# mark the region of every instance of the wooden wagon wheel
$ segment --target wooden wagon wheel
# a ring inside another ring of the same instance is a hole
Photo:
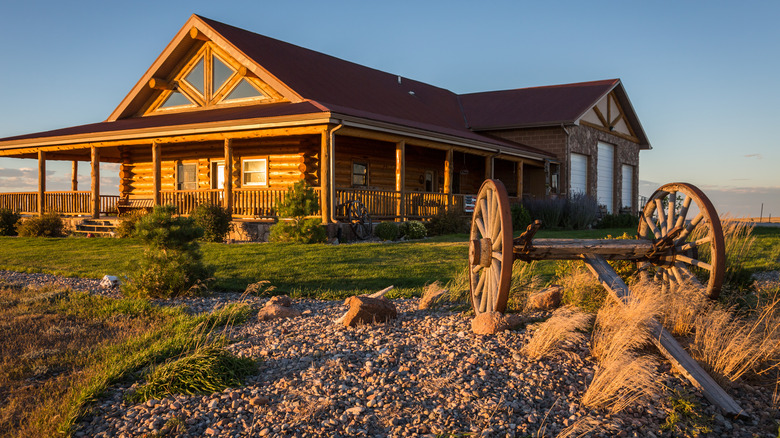
[[[488,179],[482,184],[475,204],[470,232],[469,265],[471,301],[476,315],[492,311],[505,312],[508,297],[513,260],[514,262],[511,218],[507,192],[503,184],[498,180]]]
[[[359,240],[364,240],[371,236],[372,232],[372,221],[364,204],[359,200],[355,200],[348,203],[347,208],[347,218],[354,234]]]
[[[720,293],[725,271],[725,247],[722,227],[716,211],[709,199],[696,187],[687,183],[671,183],[663,186],[656,190],[648,201],[643,210],[638,229],[639,238],[653,240],[655,248],[648,261],[640,266],[640,271],[643,275],[650,274],[672,290],[684,283],[691,282],[701,286],[709,298],[716,299]],[[689,214],[695,214],[694,219],[688,219]]]

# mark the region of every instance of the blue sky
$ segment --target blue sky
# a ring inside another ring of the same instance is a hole
[[[773,133],[780,117],[780,25],[780,2],[642,2],[593,1],[586,2],[344,1],[208,1],[122,2],[88,1],[71,2],[31,0],[0,5],[0,37],[5,48],[0,70],[0,138],[105,120],[193,12],[197,14],[378,69],[412,78],[461,93],[616,78],[621,79],[654,149],[640,154],[640,194],[648,195],[663,182],[686,181],[699,185],[713,200],[720,213],[758,216],[762,202],[765,214],[780,215],[780,141]],[[37,170],[35,161],[0,159],[0,191],[33,190]],[[50,189],[69,188],[69,163],[51,165]],[[109,166],[103,188],[116,187],[113,169]],[[82,164],[82,187],[88,187],[87,164]]]

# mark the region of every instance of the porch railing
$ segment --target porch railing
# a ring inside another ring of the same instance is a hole
[[[268,218],[276,216],[276,207],[287,192],[287,188],[235,188],[233,191],[233,215],[243,217]],[[321,188],[313,188],[318,197],[320,196]],[[321,214],[319,209],[314,215]]]
[[[37,207],[38,193],[36,192],[17,192],[13,193],[0,193],[0,207],[24,214],[30,214],[37,213],[38,205]]]
[[[365,205],[372,218],[391,218],[397,216],[397,205],[400,198],[400,192],[389,190],[370,189],[348,188],[336,188],[336,206],[358,199]],[[336,211],[337,216],[342,215],[343,212]]]
[[[190,215],[199,204],[222,205],[223,195],[224,191],[220,189],[200,189],[198,190],[172,190],[160,192],[160,201],[162,205],[167,205],[172,204],[176,206],[178,214]]]
[[[54,191],[44,193],[44,211],[65,215],[85,215],[91,213],[91,191]],[[16,193],[0,193],[0,208],[6,208],[24,214],[38,214],[38,192],[18,192]],[[116,212],[116,206],[119,196],[115,195],[100,195],[100,214],[110,214]]]

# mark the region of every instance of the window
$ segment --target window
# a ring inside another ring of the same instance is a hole
[[[172,76],[165,80],[173,84],[172,89],[165,90],[155,97],[148,112],[174,110],[261,101],[271,99],[263,90],[263,86],[259,80],[249,74],[245,76],[246,71],[240,69],[235,61],[228,61],[229,57],[211,43],[207,43],[199,50]]]
[[[193,163],[179,163],[177,166],[177,190],[197,190],[197,165]]]
[[[352,186],[368,186],[368,162],[361,162],[353,161],[352,168]]]
[[[244,186],[268,186],[267,175],[267,158],[262,158],[260,159],[245,159],[242,163],[242,180]]]

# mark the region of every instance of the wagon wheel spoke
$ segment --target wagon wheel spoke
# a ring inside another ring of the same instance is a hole
[[[656,265],[655,280],[661,282],[672,291],[679,289],[682,284],[689,283],[702,285],[705,294],[711,298],[715,298],[719,295],[725,269],[725,248],[722,229],[717,213],[709,200],[699,189],[692,185],[684,183],[673,183],[662,186],[651,197],[643,210],[638,233],[640,237],[654,241],[654,253],[649,255],[649,262]],[[660,240],[676,229],[681,229],[674,237],[673,241]],[[696,216],[692,220],[688,220],[689,211],[697,211]],[[677,208],[678,201],[682,201],[678,212]]]
[[[473,307],[476,314],[495,311],[503,312],[506,307],[511,266],[513,260],[511,226],[507,195],[503,184],[495,180],[486,180],[480,189],[473,215],[470,236],[470,285]]]

